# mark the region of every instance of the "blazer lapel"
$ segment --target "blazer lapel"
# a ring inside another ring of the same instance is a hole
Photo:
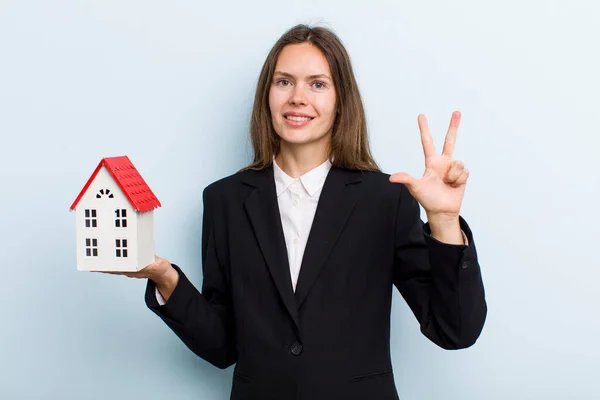
[[[358,198],[359,189],[357,183],[361,182],[361,172],[348,170],[332,167],[325,181],[319,200],[303,256],[298,280],[295,293],[295,303],[299,310],[302,304],[324,265]]]
[[[270,167],[260,171],[254,171],[246,177],[245,182],[256,188],[245,201],[244,205],[262,253],[265,259],[276,287],[285,306],[297,327],[299,328],[298,312],[295,302],[285,241],[277,199],[272,164]]]

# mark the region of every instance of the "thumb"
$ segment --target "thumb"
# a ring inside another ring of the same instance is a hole
[[[414,177],[407,173],[401,172],[391,175],[389,179],[391,181],[389,182],[400,183],[404,184],[409,187],[413,186],[416,181]]]

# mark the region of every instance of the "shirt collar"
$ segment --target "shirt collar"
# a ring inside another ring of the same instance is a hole
[[[329,159],[323,163],[302,175],[299,179],[304,187],[311,197],[315,195],[323,186],[328,173],[332,165]],[[286,174],[277,164],[274,157],[273,159],[274,175],[277,196],[279,197],[282,193],[286,191],[289,186],[295,179]]]

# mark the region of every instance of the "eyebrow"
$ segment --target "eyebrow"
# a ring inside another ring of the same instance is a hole
[[[313,75],[306,77],[310,80],[312,79],[325,78],[331,81],[333,80],[327,75],[325,74],[315,74],[317,75]],[[273,76],[278,75],[290,78],[295,78],[294,76],[288,73],[280,71],[276,71]]]

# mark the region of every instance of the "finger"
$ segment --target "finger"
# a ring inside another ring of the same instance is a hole
[[[460,161],[456,160],[451,163],[451,166],[444,178],[444,182],[450,184],[456,181],[463,171],[464,169],[464,163]]]
[[[432,137],[429,130],[427,120],[424,114],[419,114],[418,119],[418,123],[421,135],[421,140],[425,157],[426,159],[430,157],[435,155],[435,148]]]
[[[394,174],[390,176],[389,181],[395,183],[401,183],[406,185],[410,187],[414,185],[417,181],[416,179],[409,174],[403,172],[399,172]]]
[[[458,127],[460,122],[461,117],[461,113],[459,111],[455,111],[452,115],[448,131],[445,140],[443,149],[442,154],[443,155],[451,157],[454,151],[456,140]]]
[[[453,187],[458,187],[462,185],[466,184],[467,181],[470,173],[469,173],[468,169],[465,168],[455,182],[453,183],[452,184]]]

